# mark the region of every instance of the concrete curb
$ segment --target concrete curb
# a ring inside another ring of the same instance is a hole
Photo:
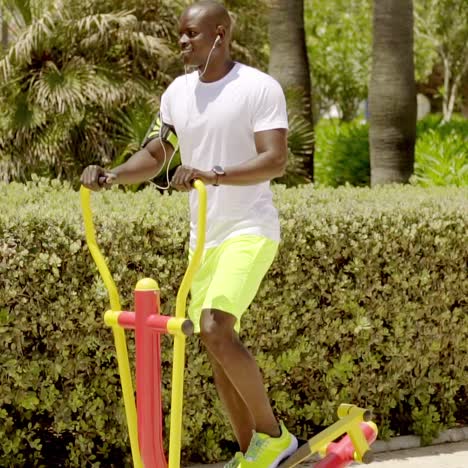
[[[421,443],[421,437],[412,435],[407,436],[401,436],[393,438],[387,441],[378,440],[372,444],[371,448],[373,453],[381,453],[396,452],[402,450],[415,449],[423,447]],[[444,431],[427,447],[451,443],[468,441],[468,426],[464,427],[454,428]],[[191,465],[187,468],[205,468],[209,467],[214,468],[222,468],[224,463],[215,463],[217,464],[205,465],[198,464],[196,465]],[[308,463],[320,460],[317,455],[307,460]]]
[[[420,436],[409,436],[402,436],[393,438],[388,441],[377,440],[372,446],[372,451],[375,453],[389,452],[401,450],[418,448],[422,447]],[[468,426],[466,427],[454,428],[444,431],[435,439],[432,442],[429,446],[453,442],[459,442],[468,440]]]

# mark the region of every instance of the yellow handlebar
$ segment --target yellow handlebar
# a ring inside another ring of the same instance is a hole
[[[123,396],[125,410],[130,441],[133,462],[135,468],[143,468],[139,447],[137,421],[137,414],[127,348],[124,329],[117,325],[112,327]],[[103,280],[108,292],[112,311],[121,311],[121,307],[118,292],[105,260],[98,247],[95,236],[95,229],[93,224],[90,197],[90,190],[82,186],[80,187],[80,198],[84,222],[86,239],[89,249]]]
[[[184,368],[185,364],[185,335],[181,334],[174,337],[174,347],[172,381],[170,436],[169,457],[169,468],[179,468],[180,460],[182,425],[183,393]],[[117,357],[131,447],[133,461],[135,468],[143,468],[139,447],[137,421],[137,415],[127,349],[124,330],[116,324],[112,327],[117,353]],[[199,195],[197,236],[197,244],[179,289],[176,300],[176,318],[185,318],[186,303],[193,277],[200,264],[205,242],[207,197],[205,185],[197,179],[193,184]],[[96,241],[90,201],[90,190],[82,186],[80,190],[80,197],[87,244],[108,292],[112,311],[121,311],[119,294],[105,260],[99,249]]]
[[[199,265],[203,253],[205,241],[206,221],[206,206],[207,202],[206,189],[205,185],[199,180],[195,180],[193,185],[198,192],[199,199],[198,210],[197,243],[190,263],[183,278],[177,295],[176,304],[176,317],[185,317],[186,301],[191,285],[193,277]]]
[[[96,241],[94,223],[93,223],[90,199],[90,190],[81,185],[80,192],[80,197],[84,223],[86,239],[87,244],[95,263],[107,289],[112,310],[117,311],[121,310],[120,300],[119,295],[111,274],[108,268],[104,258],[100,251]]]
[[[170,426],[169,461],[169,468],[180,468],[180,459],[182,428],[183,394],[183,390],[185,359],[185,335],[179,335],[174,337],[174,346],[172,380],[171,413]],[[194,183],[194,188],[198,191],[199,201],[198,210],[197,243],[191,261],[187,269],[178,292],[176,302],[176,317],[181,318],[185,318],[186,302],[187,296],[195,273],[198,268],[203,253],[205,241],[206,219],[206,207],[207,203],[206,188],[204,184],[197,179]]]

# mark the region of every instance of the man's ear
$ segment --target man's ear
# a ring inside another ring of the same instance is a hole
[[[226,32],[224,26],[220,25],[218,26],[217,27],[217,37],[215,43],[216,47],[217,46],[221,45],[225,38]]]

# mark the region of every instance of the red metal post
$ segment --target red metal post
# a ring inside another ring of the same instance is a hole
[[[156,281],[145,279],[138,282],[134,295],[135,301],[135,331],[136,353],[137,408],[138,428],[141,457],[145,468],[167,468],[163,446],[162,428],[163,424],[161,388],[161,366],[160,337],[159,333],[154,333],[146,324],[149,315],[160,315],[160,301],[159,290]]]
[[[152,314],[146,322],[146,326],[154,332],[161,334],[171,333],[168,329],[168,323],[174,318],[170,316]],[[118,324],[122,327],[126,329],[135,329],[135,313],[128,311],[121,311],[118,317]]]

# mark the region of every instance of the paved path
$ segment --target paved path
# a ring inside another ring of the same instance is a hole
[[[409,449],[377,454],[375,456],[375,460],[370,466],[377,468],[391,468],[395,467],[402,468],[468,468],[468,440],[463,442],[451,443],[414,449]]]
[[[420,448],[401,450],[376,454],[374,462],[369,465],[363,465],[353,464],[352,467],[367,466],[378,468],[468,468],[468,440],[463,442],[449,443]],[[223,463],[212,465],[193,465],[189,468],[223,468]],[[303,464],[302,468],[312,468],[313,464]]]

